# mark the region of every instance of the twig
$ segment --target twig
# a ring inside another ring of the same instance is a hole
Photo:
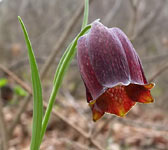
[[[141,128],[152,129],[158,131],[168,132],[168,128],[162,125],[159,125],[151,123],[146,123],[139,121],[135,121],[130,119],[118,118],[117,117],[117,121],[118,121],[122,123],[127,125]]]
[[[136,8],[137,10],[139,5],[141,1],[142,0],[129,0],[130,4],[133,10],[134,9],[135,10]]]
[[[94,139],[93,129],[95,125],[93,122],[92,122],[90,126],[90,129],[88,135],[88,139],[91,145],[92,145],[96,146],[99,150],[103,150],[102,146],[95,140]]]
[[[68,105],[69,105],[73,106],[77,113],[78,112],[81,116],[84,112],[84,111],[79,108],[81,107],[80,104],[76,103],[75,99],[74,98],[68,90],[64,89],[63,90],[63,94],[68,101]]]
[[[27,58],[23,58],[18,60],[14,63],[9,66],[8,68],[12,71],[17,70],[27,65],[29,65],[28,61],[29,63],[29,59],[26,57]],[[36,57],[36,60],[38,64],[43,64],[45,62],[46,58],[47,57]]]
[[[152,82],[165,71],[168,69],[168,64],[166,64],[156,72],[149,80],[149,82]]]
[[[29,102],[29,100],[31,97],[31,95],[27,95],[29,96],[25,98],[21,106],[17,112],[15,116],[16,116],[13,121],[10,125],[9,130],[8,128],[9,138],[10,138],[12,134],[15,127],[19,121],[20,119],[21,114],[24,112]],[[32,93],[32,91],[30,87],[24,82],[21,82],[23,81],[12,72],[8,69],[1,65],[0,64],[0,69],[7,74],[14,80],[23,88],[29,93]]]
[[[64,138],[60,138],[62,139],[59,139],[59,141],[63,142],[72,146],[72,148],[77,148],[77,147],[81,150],[94,150],[96,149],[88,148],[88,147],[84,145],[79,143],[80,142],[75,142]]]
[[[0,101],[0,127],[2,142],[2,150],[8,150],[8,134],[6,126],[6,124],[3,113],[3,108],[1,98]],[[1,149],[1,144],[0,147]]]
[[[23,101],[23,102],[16,113],[15,118],[14,117],[13,121],[9,127],[8,132],[9,130],[9,138],[10,138],[16,126],[19,122],[20,121],[21,113],[22,115],[24,111],[25,111],[28,104],[32,95],[28,95]]]
[[[68,125],[76,131],[86,139],[89,141],[91,141],[89,142],[99,150],[103,150],[103,148],[96,142],[98,141],[93,140],[92,135],[91,137],[89,133],[87,133],[80,128],[68,121],[64,116],[57,112],[58,111],[53,110],[52,113],[57,117],[62,120],[62,121]],[[47,107],[47,105],[45,102],[44,106]]]
[[[103,148],[101,148],[101,147],[96,141],[91,138],[89,134],[84,131],[80,128],[68,121],[66,117],[65,117],[61,114],[53,109],[52,112],[53,114],[61,120],[72,128],[76,131],[83,137],[91,142],[91,144],[95,146],[98,150],[103,150]],[[6,73],[14,80],[23,88],[29,93],[29,99],[32,95],[32,91],[30,87],[23,81],[16,76],[16,75],[6,68],[4,66],[0,65],[0,69]],[[24,102],[24,108],[22,105],[22,110],[18,111],[18,113],[19,113],[21,114],[16,114],[17,117],[21,115],[24,112],[26,105],[27,107],[26,103],[28,103],[27,98]],[[9,130],[12,134],[11,130],[12,132],[14,128],[18,122],[19,118],[18,118],[17,119],[16,118],[10,127]],[[44,99],[43,103],[45,108],[47,107],[47,104]]]
[[[97,137],[97,135],[101,132],[104,127],[112,121],[114,117],[110,118],[112,119],[107,118],[103,123],[101,127],[93,134],[93,137]]]
[[[159,61],[161,61],[165,59],[167,59],[168,55],[168,53],[163,53],[165,54],[161,54],[156,56],[146,57],[142,58],[142,62],[146,63],[144,64],[149,63],[155,63]]]
[[[90,141],[92,145],[93,145],[99,150],[104,150],[97,141],[93,140],[93,138],[89,138]]]
[[[21,84],[21,88],[22,87],[27,91],[29,92],[27,93],[32,93],[31,88],[24,82],[16,75],[8,69],[2,65],[0,63],[0,69],[11,77],[12,77],[12,79],[16,81],[20,86]]]
[[[103,20],[102,18],[102,22],[103,22],[108,25],[110,21],[112,21],[114,17],[117,13],[120,7],[122,0],[116,0],[114,5],[110,10],[106,16],[105,16]]]
[[[166,1],[167,0],[160,0],[159,2],[159,6],[157,7],[155,11],[153,11],[142,21],[141,22],[138,28],[137,29],[137,30],[131,39],[132,40],[133,40],[137,37],[143,34],[146,30],[146,28],[147,30],[149,26],[154,22],[157,17],[158,19],[158,17],[163,9],[163,7],[166,5],[164,5]]]
[[[69,24],[64,31],[64,32],[61,36],[59,40],[55,46],[54,49],[49,56],[48,59],[44,65],[44,66],[41,71],[41,78],[43,78],[46,74],[49,67],[52,63],[58,53],[61,49],[61,48],[67,39],[69,34],[70,34],[75,24],[82,14],[83,12],[84,6],[83,2],[82,4],[74,15]],[[90,0],[91,3],[94,0]]]
[[[136,26],[138,15],[138,8],[140,0],[139,0],[135,3],[134,4],[134,0],[128,0],[130,1],[130,5],[133,11],[133,16],[130,22],[129,29],[129,34],[131,38],[135,33],[136,27]]]
[[[40,40],[44,38],[42,37],[44,37],[50,32],[55,29],[56,31],[58,29],[63,21],[63,20],[67,20],[68,18],[69,16],[70,18],[69,13],[68,11],[65,15],[58,20],[55,21],[52,26],[51,26],[44,31],[37,37],[34,39],[33,38],[32,45],[37,42],[40,41],[42,41]]]
[[[15,72],[17,70],[30,64],[28,63],[29,61],[27,57],[26,58],[20,59],[18,60],[10,66],[9,67],[10,70]],[[41,65],[44,64],[47,57],[36,57],[36,59],[37,63]],[[54,65],[58,64],[59,60],[59,58],[56,58],[53,64]],[[76,61],[72,60],[71,66],[75,66],[77,64]]]

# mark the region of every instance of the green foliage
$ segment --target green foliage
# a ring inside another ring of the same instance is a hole
[[[17,84],[14,88],[14,92],[19,96],[20,96],[24,97],[28,95],[28,94],[23,88],[18,85]]]
[[[85,1],[84,16],[81,30],[87,26],[88,22],[89,7],[89,0],[85,0]],[[60,61],[59,62],[60,65],[58,65],[57,70],[59,70],[60,70],[61,64],[62,64],[64,60],[67,55],[68,51],[70,51],[70,49],[73,43],[73,41],[72,41],[67,48],[62,57]],[[56,71],[54,78],[54,84],[56,79],[57,78],[58,72],[59,71]],[[77,51],[75,50],[74,50],[75,52]],[[76,46],[75,47],[76,49]]]
[[[38,150],[40,146],[40,136],[42,124],[43,111],[42,94],[41,82],[40,79],[37,66],[36,61],[31,44],[31,43],[29,39],[28,34],[25,27],[23,22],[19,16],[18,18],[20,23],[23,31],[24,33],[25,40],[27,47],[29,58],[29,60],[31,71],[32,84],[33,90],[33,122],[32,133],[31,144],[30,149],[33,150]]]
[[[56,95],[60,87],[64,76],[66,71],[67,70],[72,59],[76,53],[76,48],[77,42],[80,36],[84,35],[91,27],[91,25],[89,25],[85,27],[78,35],[72,43],[73,44],[70,44],[64,54],[59,63],[55,74],[54,85],[51,95],[49,99],[49,103],[47,107],[47,108],[43,121],[42,128],[41,139],[41,141],[43,137],[49,120],[53,105],[55,101],[56,97]]]
[[[82,26],[82,29],[87,26],[88,22],[89,8],[89,0],[85,0],[85,3],[84,14]]]
[[[7,85],[8,81],[6,78],[0,78],[0,88],[6,85]]]
[[[60,87],[64,76],[69,66],[69,65],[74,57],[76,53],[76,47],[78,39],[88,31],[91,27],[91,25],[86,26],[88,22],[88,16],[89,6],[89,2],[90,1],[86,0],[85,1],[84,17],[83,19],[82,30],[77,36],[69,45],[63,55],[60,61],[59,62],[54,78],[54,86],[51,94],[49,100],[49,104],[48,104],[46,112],[43,120],[41,136],[41,141],[42,141],[44,134],[46,130],[47,126],[50,116],[52,110],[56,97],[58,91]]]
[[[52,92],[49,99],[49,103],[43,120],[42,122],[43,111],[42,94],[41,84],[40,80],[37,66],[36,61],[31,44],[30,40],[29,39],[28,34],[24,25],[20,17],[18,17],[18,18],[23,30],[26,43],[29,57],[29,61],[31,70],[32,83],[33,89],[33,97],[34,101],[33,108],[33,125],[31,143],[31,150],[38,150],[40,146],[42,140],[47,127],[47,126],[51,113],[56,97],[58,91],[61,85],[62,81],[67,69],[68,69],[70,63],[74,57],[76,53],[76,47],[78,39],[88,31],[91,27],[91,25],[86,26],[88,22],[89,2],[89,0],[85,0],[85,5],[83,22],[81,31],[77,36],[70,44],[67,48],[60,61],[57,68],[54,79],[54,84]],[[16,90],[23,94],[23,92],[20,88]]]

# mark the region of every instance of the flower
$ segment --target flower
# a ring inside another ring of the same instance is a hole
[[[87,34],[83,36],[78,40],[77,49],[77,57],[79,69],[86,88],[86,92],[87,100],[92,111],[93,115],[93,120],[96,121],[102,117],[105,113],[109,113],[114,114],[121,117],[125,116],[128,111],[138,102],[143,103],[150,103],[154,101],[150,93],[150,89],[154,87],[154,83],[148,83],[145,77],[140,59],[128,38],[119,28],[108,28],[96,20],[92,25],[91,30]]]

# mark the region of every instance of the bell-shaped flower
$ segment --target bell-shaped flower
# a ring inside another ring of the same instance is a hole
[[[118,28],[108,28],[96,20],[92,25],[91,30],[87,34],[83,36],[78,40],[77,51],[77,57],[79,69],[86,88],[86,92],[87,100],[91,108],[93,115],[93,120],[95,121],[102,117],[106,113],[110,113],[122,117],[134,106],[136,102],[145,103],[150,103],[154,101],[150,93],[150,89],[155,85],[152,83],[148,83],[145,77],[140,59],[134,48],[126,35]]]

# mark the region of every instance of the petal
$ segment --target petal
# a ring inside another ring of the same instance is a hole
[[[91,103],[89,104],[92,110],[93,116],[93,120],[96,121],[101,118],[104,114],[105,113],[109,113],[117,115],[117,116],[124,117],[129,110],[134,106],[136,102],[145,103],[149,103],[153,102],[153,99],[150,93],[150,89],[155,85],[152,82],[151,84],[143,85],[131,84],[127,86],[119,85],[112,88],[110,88],[97,99],[89,102]]]
[[[93,99],[85,83],[84,81],[84,83],[86,91],[87,102],[90,102],[92,99],[93,101]]]
[[[154,101],[151,95],[150,90],[150,89],[154,87],[154,84],[153,83],[149,83],[151,84],[143,85],[131,84],[125,87],[125,90],[129,98],[133,100],[134,101],[142,103],[152,103]]]
[[[86,89],[86,93],[88,102],[93,99],[97,99],[97,97],[101,95],[104,91],[104,87],[99,83],[95,75],[94,71],[91,66],[88,54],[88,49],[86,45],[86,36],[82,36],[78,41],[78,47],[77,56],[78,64],[82,78],[85,84]]]
[[[100,113],[101,114],[106,113],[104,112],[114,114],[121,117],[124,117],[129,110],[134,106],[136,102],[131,100],[128,96],[125,90],[125,87],[123,86],[117,86],[113,88],[110,88],[96,100],[95,100],[93,105],[92,103],[92,109],[93,115],[95,111]],[[99,119],[98,117],[97,121]]]
[[[92,111],[93,121],[97,121],[99,119],[103,116],[105,112],[99,108],[96,104],[96,100],[94,100],[90,102],[89,105],[90,106]]]
[[[106,87],[113,87],[119,83],[126,85],[130,83],[130,76],[129,67],[127,61],[126,55],[121,43],[115,34],[110,34],[109,29],[105,27],[105,26],[98,22],[94,22],[90,31],[88,37],[87,43],[89,56],[91,65],[95,73],[95,75],[100,84]]]
[[[111,34],[115,34],[119,39],[121,42],[126,55],[129,67],[131,79],[131,83],[137,83],[146,84],[147,82],[147,80],[146,79],[143,71],[141,62],[138,55],[135,50],[132,44],[125,34],[126,33],[122,32],[119,28],[112,28],[110,29],[111,33]]]

